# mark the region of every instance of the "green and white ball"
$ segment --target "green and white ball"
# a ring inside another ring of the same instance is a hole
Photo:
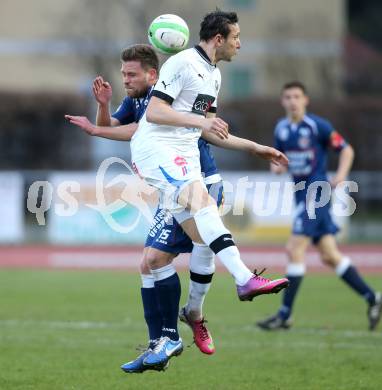
[[[177,15],[169,14],[165,14],[159,16],[153,20],[148,29],[148,37],[150,44],[156,48],[160,52],[164,54],[174,54],[186,48],[189,40],[189,29],[185,21]]]

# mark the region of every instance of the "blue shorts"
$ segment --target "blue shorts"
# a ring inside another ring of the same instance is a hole
[[[314,212],[315,216],[314,219],[309,217],[308,208],[306,201],[306,192],[303,191],[302,193],[296,192],[296,204],[297,202],[296,213],[293,223],[293,234],[298,235],[304,235],[310,237],[313,243],[317,244],[323,236],[328,234],[335,235],[339,230],[338,226],[335,224],[331,215],[331,206],[330,202],[321,208],[316,208]]]
[[[158,208],[154,217],[153,223],[150,228],[148,236],[145,243],[145,247],[151,247],[167,253],[172,253],[176,254],[181,253],[188,253],[192,252],[193,244],[190,238],[186,234],[169,211]],[[223,193],[223,183],[221,181],[216,183],[207,185],[208,192],[216,201],[219,208],[223,203],[224,198]]]

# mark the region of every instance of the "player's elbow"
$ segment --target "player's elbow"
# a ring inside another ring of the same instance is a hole
[[[347,153],[349,156],[350,157],[353,159],[354,157],[355,151],[354,153],[354,149],[349,143],[346,148],[347,149]]]
[[[354,151],[353,147],[349,144],[343,149],[342,148],[341,154],[345,159],[351,162],[354,160]]]

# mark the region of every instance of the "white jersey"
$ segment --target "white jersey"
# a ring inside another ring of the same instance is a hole
[[[185,50],[169,58],[163,65],[160,71],[159,79],[154,88],[152,95],[162,99],[169,103],[173,109],[179,112],[192,113],[205,116],[207,112],[216,112],[218,94],[221,82],[221,75],[219,69],[211,63],[207,55],[200,46]],[[133,161],[144,160],[157,153],[159,149],[168,149],[184,157],[199,155],[197,143],[202,131],[197,128],[178,127],[156,124],[147,122],[145,114],[139,122],[139,126],[132,139],[131,146]]]

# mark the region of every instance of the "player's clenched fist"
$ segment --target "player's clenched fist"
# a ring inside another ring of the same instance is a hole
[[[97,102],[104,105],[109,103],[111,99],[112,95],[112,88],[110,84],[101,77],[103,76],[99,76],[94,79],[92,89],[93,89],[93,93]]]

